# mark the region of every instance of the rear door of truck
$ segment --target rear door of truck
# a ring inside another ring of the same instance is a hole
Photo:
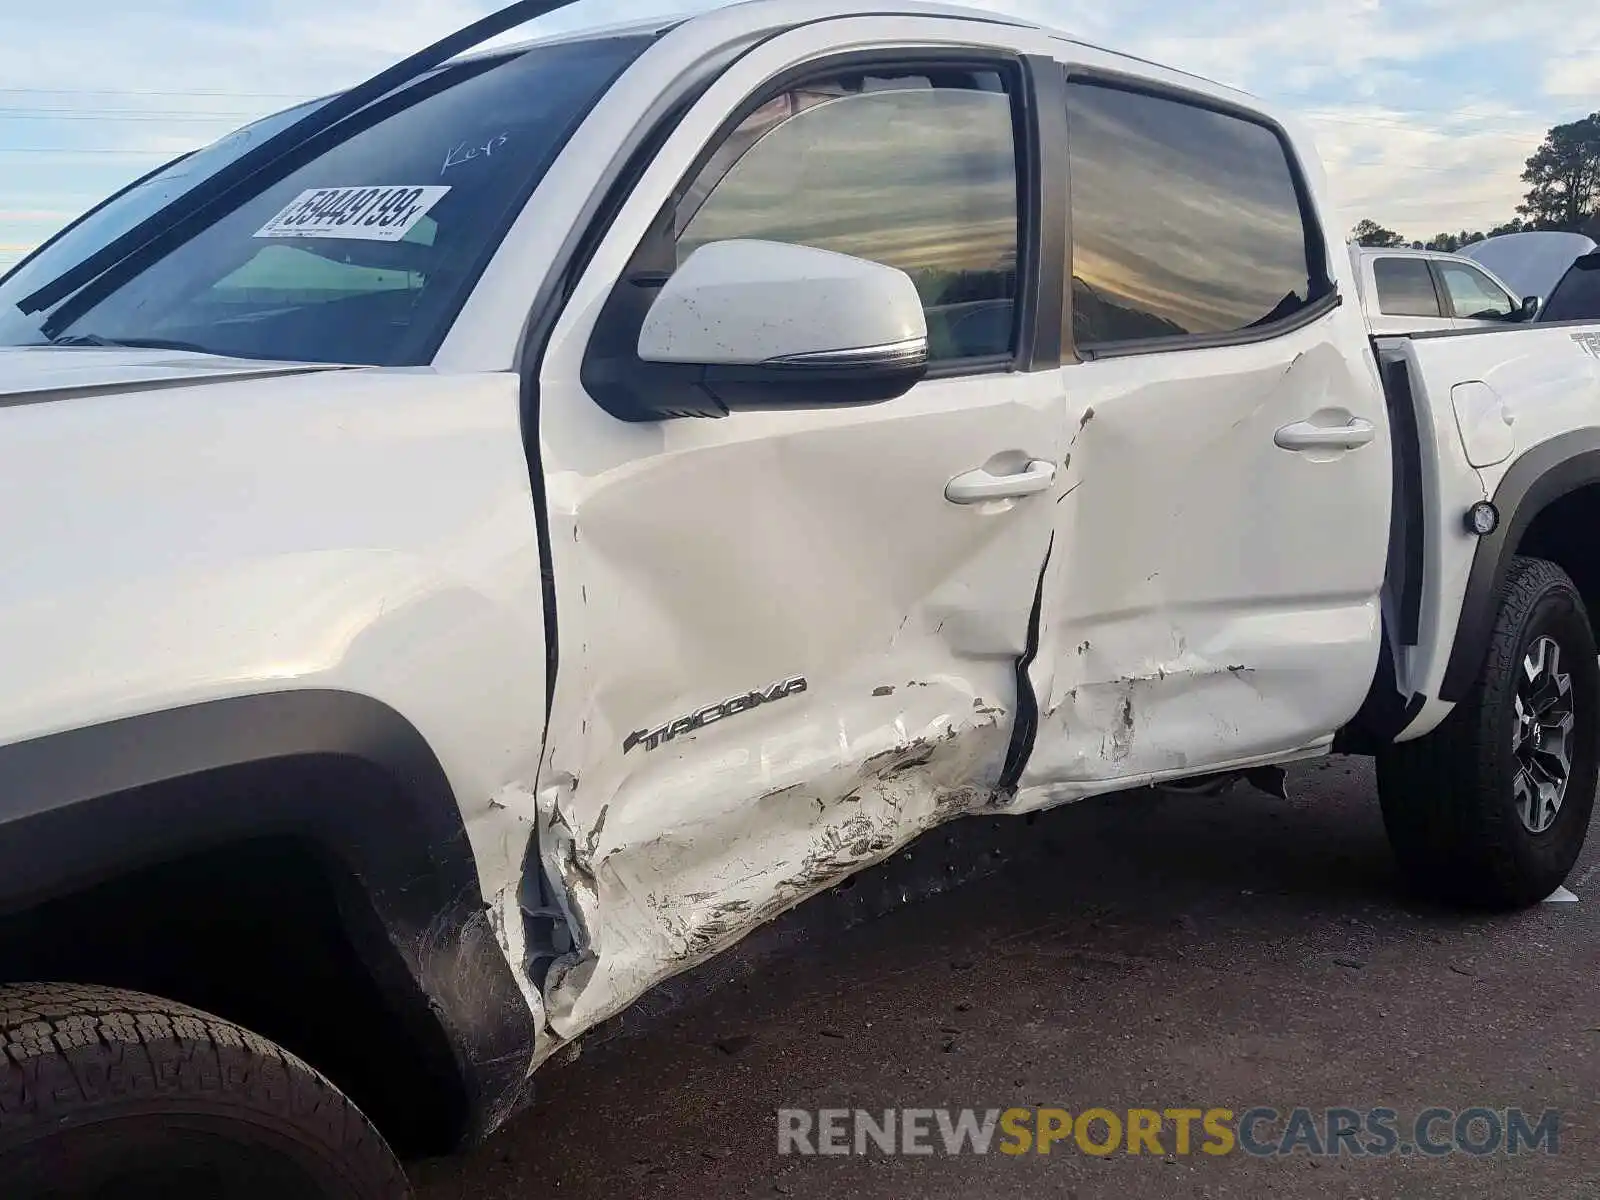
[[[1024,805],[1315,752],[1363,702],[1377,662],[1391,491],[1389,429],[1363,315],[1340,243],[1331,240],[1318,217],[1321,183],[1316,164],[1301,159],[1288,135],[1241,97],[1152,69],[1130,82],[1128,61],[1062,42],[1068,73],[1072,332],[1076,359],[1062,368],[1074,438],[1031,679],[1041,704],[1040,728],[1022,782]]]

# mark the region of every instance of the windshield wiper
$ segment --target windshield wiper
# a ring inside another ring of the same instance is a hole
[[[292,152],[378,99],[447,62],[451,58],[517,26],[571,5],[576,0],[519,0],[430,45],[327,102],[264,141],[73,266],[21,299],[17,306],[24,313],[42,312],[98,280],[98,294],[107,294],[144,268],[146,252],[173,237],[188,238],[217,222],[278,180],[272,168],[284,162]],[[59,331],[68,321],[50,320],[45,332]]]
[[[195,343],[175,339],[141,338],[114,339],[91,333],[83,334],[63,335],[50,339],[48,345],[60,347],[94,347],[162,349],[216,355],[215,351]]]

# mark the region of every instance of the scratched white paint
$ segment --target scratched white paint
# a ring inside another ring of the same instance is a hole
[[[1379,380],[1364,347],[1360,313],[1345,305],[1310,326],[1267,343],[1089,362],[1063,368],[1075,408],[1067,496],[1057,508],[1057,552],[1046,580],[1040,650],[1030,673],[1041,702],[1040,733],[1017,800],[1022,809],[1166,778],[1319,753],[1367,695],[1379,649],[1379,600],[1388,548],[1390,453]],[[1378,427],[1378,437],[1358,450],[1293,454],[1274,445],[1274,431],[1319,412],[1333,425],[1364,417]]]
[[[734,106],[768,77],[825,51],[903,42],[908,26],[891,18],[815,27],[777,38],[730,69],[684,119],[647,171],[574,290],[541,367],[541,420],[561,629],[560,671],[540,796],[541,854],[577,932],[578,948],[543,981],[552,1032],[570,1040],[667,976],[705,959],[806,895],[890,853],[929,825],[977,807],[1020,812],[1099,791],[1321,753],[1364,699],[1376,662],[1388,522],[1390,451],[1380,383],[1355,303],[1273,344],[1070,365],[1053,378],[1007,376],[932,381],[890,404],[832,413],[746,413],[728,421],[625,425],[602,414],[578,384],[579,363],[600,306],[660,205]],[[1041,732],[1020,794],[991,796],[1017,709],[1012,669],[1050,542],[1034,688],[1041,701]],[[1063,468],[1044,495],[961,510],[939,501],[943,482],[978,465],[1013,468],[1037,456]],[[808,690],[647,751],[624,743],[716,699],[805,674]],[[1274,430],[1299,420],[1370,419],[1379,435],[1358,451],[1295,456],[1272,445]],[[1073,62],[1165,75],[1064,41],[1044,48]],[[918,41],[973,39],[972,29],[919,21]],[[1452,487],[1479,487],[1471,467],[1445,454]],[[1039,50],[1026,30],[987,29],[982,37]],[[1345,294],[1357,294],[1347,257],[1331,264]],[[1326,191],[1319,167],[1306,162],[1316,197]],[[638,71],[669,72],[662,58],[646,56]]]
[[[725,74],[667,142],[576,289],[541,370],[542,420],[563,643],[547,768],[575,785],[552,806],[550,869],[563,879],[584,944],[545,981],[552,1029],[570,1038],[667,975],[706,958],[808,892],[880,857],[931,823],[986,804],[1018,702],[1009,672],[1045,543],[1055,543],[1043,580],[1041,644],[1029,676],[1041,708],[1039,736],[1018,793],[998,803],[1014,813],[1097,792],[1322,753],[1365,698],[1377,662],[1389,520],[1391,454],[1382,389],[1358,303],[1271,343],[1069,365],[1053,381],[1014,377],[932,381],[892,404],[849,413],[743,414],[730,421],[625,427],[600,414],[577,383],[578,361],[600,303],[677,179],[742,95],[811,54],[873,43],[832,26],[781,37]],[[955,513],[935,499],[938,482],[966,469],[1039,457],[1063,468],[1045,497]],[[802,696],[729,719],[652,751],[622,752],[626,739],[724,695],[796,674],[812,682]],[[1274,446],[1274,431],[1298,421],[1340,422],[1370,420],[1377,436],[1356,450],[1294,454]],[[1068,61],[1130,70],[1128,62],[1063,41],[1048,49]],[[1330,266],[1346,295],[1359,295],[1348,256],[1334,252]],[[1452,488],[1479,486],[1471,466],[1446,455]],[[909,752],[914,766],[890,781],[870,765]],[[924,739],[944,732],[949,757],[916,763]],[[903,38],[905,27],[860,20],[850,27]],[[961,711],[980,701],[999,710],[992,726]],[[1429,532],[1447,520],[1435,481]],[[1306,163],[1319,204],[1327,188],[1317,163]],[[1024,49],[1025,30],[989,34]],[[930,684],[926,697],[905,698],[906,681]]]
[[[742,98],[781,70],[846,46],[894,45],[908,34],[904,19],[866,19],[809,27],[769,41],[722,75],[685,117],[646,172],[576,287],[541,368],[541,421],[562,649],[546,776],[576,783],[560,791],[559,820],[540,824],[558,846],[554,863],[589,938],[571,964],[554,967],[546,986],[551,1027],[567,1038],[618,1010],[645,988],[711,955],[786,907],[891,852],[934,823],[989,802],[1009,744],[1016,698],[1015,661],[1025,646],[1029,610],[1053,529],[1053,491],[990,506],[953,505],[943,497],[949,479],[976,468],[1063,458],[1067,430],[1060,373],[931,379],[900,399],[864,408],[743,413],[730,420],[627,424],[605,415],[582,390],[578,371],[600,304],[678,180]],[[704,705],[797,675],[808,679],[806,691],[727,718],[657,748],[622,750],[630,732],[654,729]],[[964,22],[917,21],[918,41],[959,42],[976,36]],[[1037,32],[990,25],[979,37],[1038,49]]]
[[[962,812],[1019,811],[1136,783],[1321,752],[1359,706],[1376,664],[1391,453],[1379,383],[1356,304],[1271,343],[926,381],[901,399],[861,409],[743,413],[730,420],[623,424],[595,407],[580,385],[580,360],[599,309],[638,241],[701,148],[745,97],[778,72],[838,50],[987,44],[1102,66],[1248,102],[1209,84],[1012,25],[922,14],[818,21],[762,41],[755,36],[820,12],[775,0],[703,16],[663,38],[599,105],[516,224],[430,370],[348,370],[223,379],[239,365],[153,351],[0,351],[0,392],[36,389],[54,369],[108,394],[0,410],[0,506],[38,517],[8,525],[0,584],[0,742],[218,697],[283,688],[334,687],[379,698],[415,724],[439,756],[461,805],[494,934],[547,1028],[529,1064],[776,914]],[[1401,660],[1403,682],[1437,688],[1473,549],[1458,519],[1529,447],[1600,412],[1600,365],[1559,329],[1391,346],[1416,369],[1429,537],[1422,644]],[[549,502],[550,560],[539,559],[515,360],[532,297],[604,170],[683,74],[706,61],[733,62],[683,117],[641,176],[573,288],[539,368],[538,430]],[[571,920],[577,949],[545,979],[528,979],[517,895],[530,838]],[[1480,474],[1466,461],[1449,391],[1480,379],[1515,410],[1515,452]],[[1041,637],[1029,679],[1042,711],[1038,745],[1016,797],[994,796],[1019,709],[1015,669],[1041,579]],[[1276,428],[1315,416],[1371,419],[1379,436],[1348,454],[1292,455],[1272,445]],[[1058,468],[1049,490],[985,505],[948,504],[947,481],[977,468],[1013,474],[1038,459]],[[799,675],[807,688],[650,748],[626,742],[707,705]],[[556,584],[560,667],[546,731],[542,570]],[[205,385],[116,395],[138,378],[202,374]],[[1331,264],[1344,292],[1357,294],[1342,250]]]

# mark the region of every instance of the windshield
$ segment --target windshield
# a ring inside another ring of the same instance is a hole
[[[178,245],[57,329],[51,312],[23,314],[17,305],[24,297],[324,100],[268,117],[160,171],[87,217],[0,284],[0,345],[161,345],[245,358],[414,366],[429,360],[511,221],[581,120],[650,39],[634,36],[566,42],[444,66],[335,129],[336,144],[298,157],[291,169],[219,221]],[[69,312],[79,301],[73,296],[57,309]]]

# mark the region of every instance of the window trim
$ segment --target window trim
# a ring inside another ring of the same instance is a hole
[[[675,185],[662,211],[673,213],[729,136],[759,109],[795,87],[847,71],[911,74],[921,68],[990,71],[1000,75],[1012,110],[1018,217],[1017,272],[1018,282],[1011,352],[929,362],[929,378],[993,372],[998,362],[1018,366],[1031,345],[1034,321],[1026,302],[1036,283],[1029,275],[1037,275],[1039,216],[1034,199],[1037,189],[1029,175],[1038,171],[1036,104],[1033,99],[1027,56],[996,49],[906,50],[875,50],[829,55],[776,74],[746,98],[720,125]],[[726,172],[707,194],[703,205],[726,178]]]
[[[918,69],[964,69],[999,73],[1011,104],[1017,163],[1018,231],[1017,310],[1013,349],[1003,354],[930,362],[925,379],[940,379],[1057,368],[1061,361],[1060,331],[1065,262],[1064,222],[1051,222],[1066,209],[1067,195],[1059,161],[1065,155],[1053,121],[1050,139],[1044,135],[1039,91],[1052,94],[1051,77],[1061,66],[1054,58],[998,47],[977,45],[945,48],[885,47],[821,55],[768,78],[743,98],[720,123],[675,182],[653,222],[613,284],[585,348],[582,373],[585,380],[604,357],[599,348],[618,332],[608,327],[615,302],[627,292],[659,287],[671,276],[648,264],[675,260],[675,244],[667,233],[679,202],[729,135],[755,111],[782,93],[808,81],[850,71],[914,72]],[[624,420],[638,420],[586,387],[594,403]],[[643,368],[635,356],[631,364],[612,364]]]
[[[1295,314],[1263,326],[1230,332],[1102,342],[1080,343],[1071,331],[1071,257],[1075,242],[1069,238],[1063,265],[1067,307],[1064,315],[1069,345],[1078,359],[1088,360],[1258,344],[1280,338],[1305,327],[1340,307],[1344,302],[1329,256],[1329,245],[1298,150],[1285,128],[1267,113],[1183,86],[1130,72],[1071,62],[1063,64],[1065,96],[1070,96],[1072,84],[1080,83],[1182,104],[1257,125],[1273,135],[1285,157],[1305,233],[1309,302]],[[1070,157],[1070,143],[1062,147],[1063,157]],[[1067,138],[1071,137],[1069,116]]]
[[[1448,300],[1442,279],[1437,269],[1437,261],[1429,257],[1397,254],[1373,255],[1370,260],[1373,283],[1373,291],[1380,315],[1402,319],[1451,319],[1454,313],[1447,310]],[[1377,275],[1378,264],[1385,259],[1401,261],[1416,261],[1421,263],[1433,290],[1437,312],[1430,314],[1392,312],[1384,308]]]

